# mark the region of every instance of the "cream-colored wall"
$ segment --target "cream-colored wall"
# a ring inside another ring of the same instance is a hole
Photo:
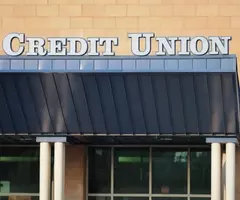
[[[154,32],[159,36],[194,36],[198,35],[205,36],[233,36],[230,48],[231,53],[240,55],[240,0],[0,0],[0,39],[2,40],[4,36],[10,32],[23,32],[30,36],[81,36],[85,37],[96,36],[111,36],[120,37],[120,45],[114,49],[117,54],[130,54],[130,43],[127,37],[127,32]],[[153,50],[156,50],[156,44],[153,44]],[[0,54],[4,53],[0,47]]]

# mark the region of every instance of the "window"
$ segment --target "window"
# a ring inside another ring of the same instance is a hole
[[[0,147],[0,198],[2,200],[8,199],[7,194],[9,194],[9,197],[15,197],[22,196],[21,193],[25,193],[22,195],[26,197],[32,197],[27,199],[38,200],[39,186],[39,147]],[[5,197],[1,197],[4,194]]]
[[[90,147],[88,155],[88,200],[176,200],[210,200],[211,173],[211,150],[202,148],[198,149],[181,148],[177,149],[154,147]]]

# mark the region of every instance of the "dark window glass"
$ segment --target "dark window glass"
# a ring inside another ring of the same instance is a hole
[[[111,197],[97,196],[99,197],[94,196],[90,196],[89,195],[88,200],[111,200]]]
[[[149,197],[114,197],[114,200],[149,200]]]
[[[3,193],[39,193],[39,147],[0,147],[0,194]]]
[[[190,188],[192,194],[210,194],[211,192],[211,151],[205,150],[207,151],[191,151],[190,168],[191,179]]]
[[[190,198],[190,200],[211,200],[211,197],[207,198],[203,198],[199,197],[196,198],[195,196],[194,198]]]
[[[114,155],[114,193],[149,193],[149,149],[147,148],[115,148]]]
[[[169,194],[167,193],[174,194],[180,194],[187,193],[187,161],[188,157],[187,154],[187,150],[166,150],[159,148],[153,148],[152,151],[152,191],[154,194],[158,193]]]
[[[39,196],[32,196],[28,195],[24,196],[12,195],[8,195],[10,196],[0,196],[0,200],[19,200],[17,199],[26,200],[39,200]]]
[[[152,200],[187,200],[187,198],[171,197],[153,197]],[[203,198],[203,200],[204,200],[204,199]]]
[[[88,173],[89,193],[110,193],[111,189],[110,190],[111,184],[111,148],[89,148],[88,153],[88,169],[89,169]]]

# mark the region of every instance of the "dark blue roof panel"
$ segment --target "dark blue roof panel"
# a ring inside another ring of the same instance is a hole
[[[108,69],[114,67],[118,59],[110,59],[106,62],[103,58],[100,63],[108,63],[108,68],[101,72],[93,70],[89,73],[79,73],[61,70],[57,74],[50,70],[51,73],[37,73],[42,71],[37,69],[33,72],[24,66],[21,71],[9,69],[0,74],[0,132],[4,133],[25,134],[82,134],[89,135],[93,134],[126,135],[144,135],[148,134],[161,135],[181,135],[185,134],[196,135],[205,135],[214,134],[223,136],[228,135],[235,135],[239,132],[238,83],[236,72],[236,57],[209,57],[191,59],[187,58],[176,59],[171,57],[160,59],[150,57],[142,58],[119,58],[121,62],[120,68],[126,73],[115,73]],[[145,63],[139,68],[132,67],[132,71],[127,72],[131,66],[138,63]],[[147,71],[141,70],[151,62],[151,70]],[[163,71],[158,71],[158,66],[160,62],[164,63]],[[86,59],[87,62],[98,63],[96,60]],[[23,58],[14,58],[18,63]],[[189,73],[180,73],[182,68]],[[25,58],[25,65],[30,59]],[[68,59],[73,63],[77,60]],[[54,62],[50,58],[48,62]],[[123,66],[123,62],[128,64]]]

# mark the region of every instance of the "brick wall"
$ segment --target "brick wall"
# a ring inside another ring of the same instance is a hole
[[[233,37],[230,48],[231,53],[240,55],[240,50],[239,46],[240,40],[240,0],[146,0],[0,0],[0,36],[1,40],[7,33],[15,31],[24,32],[30,36],[82,36],[86,37],[93,36],[113,36],[120,37],[120,46],[114,49],[118,55],[126,54],[130,54],[129,41],[127,37],[127,32],[154,32],[160,36],[183,35],[188,36],[201,35],[208,36],[219,35],[223,36],[230,35]],[[4,54],[1,47],[0,54]],[[156,45],[152,45],[155,50]]]
[[[70,146],[66,146],[66,162],[65,183],[65,192],[66,200],[85,200],[86,188],[85,182],[86,174],[86,148],[83,146],[74,146],[68,145]]]

